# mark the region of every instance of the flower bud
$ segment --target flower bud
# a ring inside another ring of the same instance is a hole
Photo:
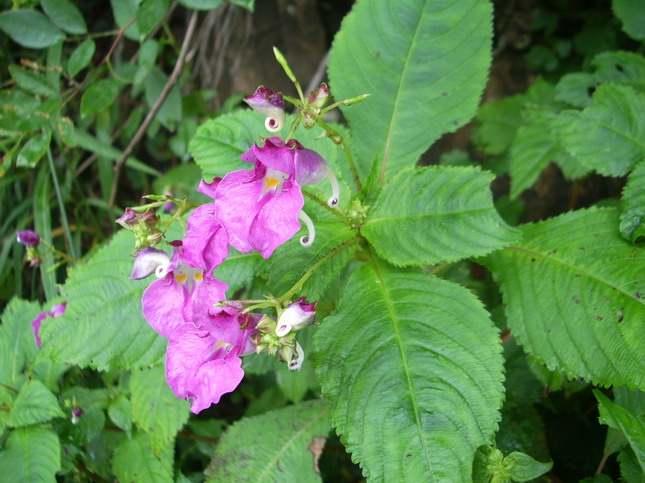
[[[266,129],[271,132],[278,132],[285,126],[285,104],[282,94],[271,91],[263,86],[259,86],[253,95],[244,98],[244,100],[252,109],[261,114],[267,116],[265,123]]]
[[[137,252],[130,279],[142,279],[154,273],[159,278],[163,278],[168,273],[168,269],[172,258],[164,251],[152,248],[146,248]]]
[[[39,245],[40,239],[39,235],[35,232],[31,230],[24,230],[17,233],[17,241],[27,247],[35,247]]]
[[[309,94],[308,99],[308,104],[312,107],[318,109],[322,109],[327,103],[330,97],[329,87],[324,83],[322,83],[319,88],[314,90]]]
[[[275,334],[281,338],[293,330],[298,330],[307,326],[314,322],[315,310],[317,303],[309,304],[305,297],[301,297],[285,309],[279,317]]]

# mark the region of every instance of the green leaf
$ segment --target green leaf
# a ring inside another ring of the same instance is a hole
[[[645,219],[645,161],[641,161],[628,176],[627,182],[623,190],[621,200],[620,230],[622,235],[629,241],[634,242],[639,238],[645,236],[645,225],[643,222]]]
[[[517,231],[506,224],[495,210],[489,185],[495,176],[476,168],[438,167],[410,168],[402,171],[386,186],[360,231],[374,246],[380,255],[396,265],[413,265],[432,264],[444,261],[454,261],[465,257],[482,255],[511,243],[517,239]]]
[[[634,247],[621,238],[617,230],[618,214],[613,210],[588,209],[576,211],[542,222],[522,227],[524,238],[520,244],[492,254],[483,260],[501,286],[509,327],[521,345],[551,369],[557,369],[572,378],[581,377],[597,384],[645,388],[645,353],[642,349],[642,342],[645,338],[645,326],[641,323],[645,316],[645,249]]]
[[[29,139],[21,149],[18,154],[16,165],[22,167],[28,167],[33,168],[44,155],[50,145],[52,132],[48,129],[45,129],[41,134]]]
[[[216,268],[214,274],[216,278],[225,282],[229,287],[228,291],[229,298],[239,290],[247,286],[254,280],[258,263],[263,260],[261,256],[257,251],[245,253],[241,253],[230,247],[229,255],[226,259],[220,266]]]
[[[619,18],[623,25],[623,30],[631,37],[636,40],[645,41],[645,6],[641,0],[612,0],[612,8],[615,15]]]
[[[113,423],[124,431],[130,439],[132,435],[132,410],[131,403],[125,395],[120,395],[108,405],[108,414]]]
[[[82,412],[77,421],[69,423],[68,438],[70,439],[66,442],[71,442],[79,446],[86,446],[104,431],[106,418],[104,410],[106,406],[109,397],[106,389],[91,389],[75,386],[65,391],[61,396],[65,406],[71,409],[76,408],[80,408]]]
[[[641,469],[645,474],[645,417],[639,416],[619,405],[613,402],[605,396],[598,390],[594,388],[593,392],[599,404],[600,421],[604,424],[621,431],[624,435],[633,451]]]
[[[4,450],[0,454],[0,472],[5,483],[42,482],[56,482],[56,473],[61,467],[61,450],[58,435],[51,430],[37,427],[28,427],[14,430],[7,439]]]
[[[34,10],[18,9],[16,10],[6,11],[0,14],[0,29],[4,31],[13,41],[25,47],[35,49],[41,49],[52,46],[66,36],[43,14]]]
[[[75,128],[73,122],[67,117],[61,117],[56,119],[56,127],[59,135],[61,139],[67,146],[74,147],[76,146],[76,139]]]
[[[139,40],[143,41],[154,28],[163,18],[169,8],[170,2],[169,0],[143,0],[136,14],[136,21],[139,31]]]
[[[525,190],[533,185],[543,170],[553,159],[559,147],[557,140],[548,127],[542,123],[533,123],[519,128],[510,148],[510,159],[509,174],[511,178],[511,186],[510,195],[511,199],[515,199]]]
[[[322,296],[329,284],[333,282],[349,260],[360,240],[355,230],[339,222],[333,223],[316,223],[316,239],[311,247],[303,247],[299,239],[307,233],[304,225],[300,232],[290,240],[278,248],[268,262],[268,282],[272,292],[278,296],[290,289],[305,273],[315,268],[311,277],[309,277],[296,293],[304,294],[311,300],[317,300]]]
[[[519,452],[513,452],[504,458],[504,464],[512,481],[519,482],[524,482],[533,480],[546,473],[551,470],[553,464],[552,462],[544,463],[537,461],[530,456]]]
[[[645,483],[645,474],[641,469],[634,452],[631,448],[628,447],[620,452],[617,459],[620,465],[620,470],[621,476],[626,483]]]
[[[96,48],[94,40],[90,38],[88,38],[81,43],[72,53],[68,61],[68,70],[70,77],[74,77],[81,71],[88,66],[94,55]]]
[[[317,465],[317,457],[314,446],[320,441],[324,441],[331,428],[328,416],[329,406],[324,400],[314,400],[272,411],[259,416],[245,418],[231,426],[222,437],[206,473],[208,482],[239,481],[282,481],[315,482],[321,481]]]
[[[507,150],[513,140],[518,129],[522,123],[521,109],[523,103],[523,99],[521,95],[516,95],[494,102],[490,102],[483,105],[477,114],[476,120],[477,124],[474,133],[474,138],[477,145],[484,153],[492,155],[497,155],[501,154]]]
[[[230,3],[236,5],[245,9],[253,13],[254,9],[255,0],[228,0],[229,2]]]
[[[51,97],[56,96],[57,93],[53,86],[49,83],[46,77],[38,73],[16,65],[10,65],[8,68],[10,73],[16,84],[27,91],[40,95]]]
[[[137,368],[162,361],[166,343],[165,339],[152,330],[141,313],[141,295],[151,280],[128,280],[133,261],[131,255],[133,248],[132,234],[122,230],[112,240],[85,263],[75,268],[62,288],[62,298],[67,301],[67,309],[63,317],[48,320],[41,328],[42,350],[53,359],[103,371],[113,368]]]
[[[422,153],[443,134],[454,131],[469,121],[476,112],[487,78],[491,60],[492,10],[489,1],[471,0],[457,2],[446,0],[390,0],[378,2],[359,0],[344,21],[334,41],[329,60],[329,74],[332,92],[336,99],[351,98],[368,92],[370,98],[342,110],[353,131],[354,145],[362,171],[366,175],[376,154],[382,175],[394,175],[401,169],[415,164]]]
[[[195,10],[209,10],[214,9],[218,7],[223,4],[223,0],[179,0],[180,4],[187,8]]]
[[[159,458],[154,455],[149,436],[144,433],[138,433],[131,439],[124,438],[116,449],[113,460],[113,471],[118,481],[133,483],[173,483],[173,462],[174,446],[170,444]]]
[[[124,27],[133,19],[135,19],[139,8],[139,1],[135,0],[110,0],[115,20],[120,29]],[[139,41],[139,29],[136,20],[125,30],[125,36],[130,39],[135,41]]]
[[[482,305],[470,291],[456,284],[416,271],[395,269],[370,256],[370,261],[352,275],[335,312],[323,320],[314,338],[315,349],[314,358],[323,393],[332,403],[331,419],[353,459],[361,465],[366,478],[375,481],[467,481],[471,478],[471,463],[478,446],[490,441],[496,429],[503,396],[503,360],[498,332]]]
[[[149,434],[151,447],[156,456],[160,456],[174,440],[176,434],[187,421],[190,413],[187,401],[177,398],[166,382],[164,367],[157,367],[150,369],[134,372],[130,380],[132,413],[132,418],[139,428]]]
[[[158,112],[156,117],[166,128],[174,130],[174,123],[181,120],[181,94],[178,86],[173,86]],[[168,80],[168,76],[161,70],[157,67],[153,68],[145,79],[145,97],[147,105],[151,108],[155,104]]]
[[[6,424],[12,427],[19,427],[46,422],[56,417],[65,417],[54,394],[48,389],[39,380],[31,380],[22,387],[13,405]]]
[[[68,0],[40,0],[40,3],[48,17],[59,27],[69,33],[79,35],[87,33],[87,26],[82,14],[76,6]]]
[[[88,88],[83,94],[81,101],[81,114],[83,117],[101,112],[112,104],[116,98],[119,92],[121,84],[116,79],[110,78],[100,80]]]
[[[588,91],[596,86],[596,78],[594,75],[584,72],[568,73],[561,77],[556,86],[556,94],[555,98],[560,101],[566,102],[578,108],[588,107],[591,103],[591,97]]]
[[[626,86],[605,84],[598,87],[593,96],[593,104],[582,111],[562,111],[554,123],[555,127],[559,131],[563,147],[585,166],[607,176],[622,176],[628,173],[635,163],[645,157],[645,118],[641,114],[645,109],[645,94],[637,92]]]
[[[9,302],[2,315],[2,324],[0,324],[0,338],[5,341],[7,352],[2,355],[7,357],[5,361],[8,365],[3,364],[0,368],[0,383],[11,384],[21,372],[25,362],[31,362],[37,353],[37,349],[31,323],[41,311],[38,303],[25,301],[15,297]]]

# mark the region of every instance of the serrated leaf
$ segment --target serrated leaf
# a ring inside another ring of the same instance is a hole
[[[139,31],[139,41],[143,41],[154,28],[163,18],[167,11],[170,4],[170,0],[144,0],[142,1],[136,14],[136,21]]]
[[[645,474],[645,417],[640,417],[628,410],[613,402],[598,390],[594,388],[593,392],[599,404],[600,421],[605,424],[613,428],[618,429],[623,433],[633,451],[641,470]]]
[[[141,297],[150,280],[129,280],[132,264],[133,239],[129,232],[121,231],[84,264],[77,267],[71,272],[67,281],[61,290],[63,299],[67,301],[67,308],[64,316],[50,320],[41,328],[42,350],[53,359],[103,371],[113,368],[137,368],[160,362],[164,354],[166,343],[165,339],[152,330],[141,313]]]
[[[591,96],[588,92],[596,85],[596,77],[590,73],[582,72],[568,73],[561,77],[556,86],[556,94],[555,98],[560,101],[566,102],[578,108],[588,107],[591,103]]]
[[[115,101],[120,89],[120,82],[112,78],[108,78],[100,80],[88,88],[83,94],[81,101],[81,114],[83,117],[95,114],[109,107]]]
[[[300,242],[300,237],[306,235],[306,228],[303,226],[300,232],[290,240],[278,248],[268,262],[268,282],[272,292],[279,296],[288,290],[310,270],[316,267],[313,273],[296,292],[307,296],[311,300],[316,300],[321,297],[326,289],[333,281],[348,262],[360,240],[356,231],[344,224],[338,223],[316,223],[316,237],[312,246],[304,247]]]
[[[57,93],[53,86],[49,82],[45,76],[35,72],[16,65],[10,65],[8,68],[12,77],[18,85],[27,91],[40,95],[51,97],[55,96]]]
[[[323,320],[314,338],[317,375],[322,385],[322,391],[332,404],[331,418],[352,458],[363,467],[364,476],[372,481],[469,481],[471,476],[471,462],[478,446],[490,441],[496,429],[503,396],[503,361],[499,336],[488,314],[473,294],[463,287],[417,271],[395,269],[371,256],[369,261],[351,277],[335,312]]]
[[[329,74],[332,92],[336,99],[350,98],[366,93],[370,93],[370,98],[343,110],[353,131],[354,145],[363,174],[368,172],[374,156],[378,155],[380,172],[391,176],[401,169],[415,164],[422,153],[444,133],[452,132],[469,121],[476,111],[486,82],[490,63],[492,11],[489,1],[471,0],[456,2],[445,0],[406,1],[389,0],[376,3],[360,0],[346,17],[334,41],[329,60]]]
[[[65,38],[64,33],[44,15],[38,11],[23,9],[19,9],[2,12],[0,15],[0,29],[4,31],[13,41],[25,47],[35,49],[42,49],[53,45]]]
[[[2,315],[2,324],[0,324],[0,338],[5,341],[7,352],[4,360],[7,365],[3,364],[0,371],[0,382],[10,385],[21,372],[25,362],[31,362],[37,353],[37,349],[31,324],[32,320],[38,315],[41,310],[38,303],[25,301],[15,297],[9,302]]]
[[[324,441],[331,428],[328,416],[329,407],[326,401],[314,400],[269,412],[259,416],[245,418],[231,426],[222,437],[206,473],[208,482],[237,481],[282,481],[317,482],[321,481],[320,475],[315,471],[316,465],[314,446],[317,441]]]
[[[88,445],[104,431],[105,425],[105,410],[109,397],[107,389],[91,389],[76,386],[69,389],[64,392],[61,397],[65,406],[70,408],[70,416],[73,409],[80,409],[81,413],[74,422],[70,421],[68,433],[69,438],[67,442],[76,444],[78,446],[84,447]]]
[[[620,230],[622,235],[628,240],[632,242],[636,241],[640,237],[645,236],[645,227],[644,223],[645,217],[645,161],[641,161],[628,176],[627,182],[623,190],[621,200]]]
[[[645,474],[641,469],[633,450],[628,447],[620,452],[617,458],[620,465],[620,470],[621,476],[626,483],[645,483]]]
[[[487,103],[480,108],[476,118],[477,124],[474,133],[474,139],[478,146],[484,153],[492,155],[498,155],[507,150],[513,140],[518,129],[522,123],[521,109],[523,100],[521,95],[516,95],[494,102]]]
[[[149,434],[151,447],[155,455],[160,456],[174,440],[176,434],[187,421],[190,413],[188,402],[176,397],[166,382],[164,367],[158,367],[141,371],[133,372],[130,382],[131,395],[132,419],[139,428]]]
[[[165,449],[159,458],[154,455],[149,436],[144,433],[138,433],[131,439],[124,438],[116,449],[112,464],[114,473],[119,481],[131,483],[165,483],[173,482],[173,460],[174,448],[171,444]]]
[[[65,417],[54,394],[48,389],[39,380],[31,380],[23,386],[15,400],[7,421],[7,425],[14,427],[21,427],[46,422],[56,417]]]
[[[551,369],[557,369],[572,378],[581,377],[596,384],[645,387],[645,352],[641,343],[645,338],[645,279],[641,276],[645,269],[645,249],[631,246],[617,232],[618,214],[613,210],[588,209],[576,211],[542,222],[522,227],[524,237],[521,243],[490,255],[483,260],[501,285],[509,327],[521,345]]]
[[[554,157],[559,147],[556,139],[547,126],[541,123],[534,123],[520,127],[510,147],[509,165],[509,173],[511,180],[510,198],[515,199],[525,190],[531,187],[544,169]]]
[[[124,395],[120,395],[108,405],[108,414],[113,423],[124,431],[129,438],[131,438],[132,426],[132,410],[130,401]]]
[[[465,257],[482,255],[516,241],[518,232],[506,224],[495,210],[489,185],[495,177],[490,173],[475,168],[437,166],[421,168],[410,168],[402,171],[386,186],[361,228],[361,232],[374,246],[379,254],[390,262],[399,265],[415,265],[432,264],[444,261],[454,261]]]
[[[214,270],[214,274],[216,278],[225,282],[229,287],[227,292],[229,297],[232,297],[237,291],[251,283],[255,276],[258,263],[261,263],[263,259],[257,251],[245,253],[241,253],[231,248],[228,256],[224,262]]]
[[[26,142],[19,152],[16,162],[16,166],[34,168],[46,152],[50,144],[52,135],[51,130],[46,129],[41,133],[33,137]]]
[[[595,91],[592,105],[582,111],[562,111],[555,122],[555,126],[559,131],[563,147],[585,166],[607,176],[622,176],[628,173],[635,163],[645,157],[645,118],[641,114],[645,109],[645,94],[637,92],[626,86],[603,84]]]
[[[612,0],[612,9],[615,15],[619,18],[623,25],[623,30],[631,37],[636,40],[645,41],[645,6],[641,0]]]
[[[35,427],[28,427],[14,430],[7,439],[4,449],[0,454],[0,472],[5,483],[21,483],[34,481],[45,482],[56,482],[55,474],[61,468],[61,450],[58,436],[52,430]]]
[[[88,66],[94,55],[96,48],[94,40],[90,38],[88,38],[81,43],[71,54],[68,61],[68,72],[70,77],[74,77],[81,71]]]
[[[60,28],[72,34],[81,35],[87,33],[87,26],[82,14],[76,6],[68,0],[40,0],[40,3],[48,17]]]
[[[551,470],[553,464],[552,462],[544,463],[538,461],[526,454],[519,452],[512,452],[504,458],[504,464],[512,481],[517,482],[524,482],[533,480],[546,473]]]
[[[195,10],[209,10],[214,9],[218,7],[223,4],[223,0],[179,0],[180,4],[187,8]]]

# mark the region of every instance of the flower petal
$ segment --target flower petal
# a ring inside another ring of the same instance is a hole
[[[188,218],[187,225],[187,234],[183,240],[183,255],[187,264],[209,272],[223,262],[228,255],[228,236],[216,216],[216,208],[215,203],[207,203],[195,209]]]
[[[172,273],[165,277],[167,278],[154,281],[144,292],[142,298],[142,311],[144,316],[153,329],[161,335],[167,338],[172,334],[174,330],[185,323],[183,315],[184,301],[185,296],[182,287],[174,281]]]

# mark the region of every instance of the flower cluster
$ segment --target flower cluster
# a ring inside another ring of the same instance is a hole
[[[197,190],[214,200],[195,208],[187,220],[185,238],[171,243],[172,255],[153,247],[159,240],[158,218],[151,209],[142,213],[129,209],[116,221],[135,233],[137,254],[130,279],[140,279],[155,274],[157,278],[144,292],[142,300],[143,314],[153,329],[168,340],[166,356],[166,378],[175,395],[190,401],[192,411],[196,413],[219,401],[223,394],[233,391],[243,379],[242,356],[255,352],[276,354],[294,370],[300,369],[305,353],[295,339],[295,331],[313,322],[316,304],[311,304],[303,297],[283,307],[279,300],[246,308],[243,301],[226,300],[227,285],[213,276],[213,270],[225,260],[231,246],[242,252],[257,250],[266,260],[278,247],[293,237],[305,223],[309,233],[299,241],[309,247],[315,240],[314,224],[303,210],[304,202],[302,187],[328,179],[333,191],[327,205],[334,208],[339,202],[339,185],[329,165],[317,152],[306,148],[294,139],[284,140],[275,135],[254,144],[240,159],[252,166],[250,170],[241,169],[209,182],[202,180]],[[283,96],[260,86],[254,95],[245,99],[250,106],[267,117],[266,128],[276,133],[285,123]],[[254,308],[267,308],[273,306],[277,316],[250,312]]]

